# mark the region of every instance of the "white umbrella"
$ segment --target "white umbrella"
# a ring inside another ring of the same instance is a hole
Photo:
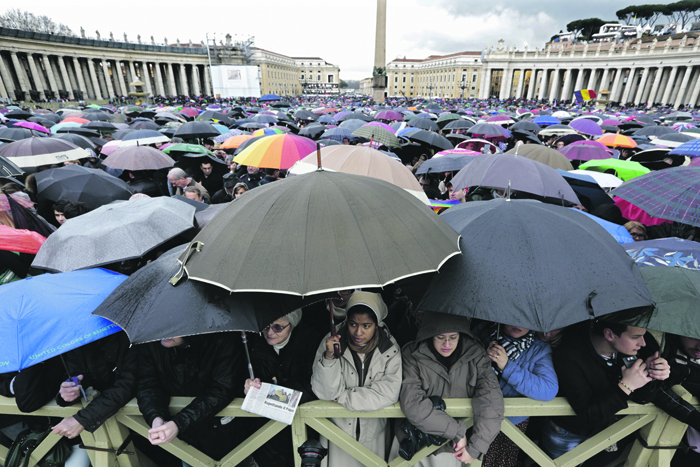
[[[604,189],[616,188],[624,182],[621,179],[611,174],[585,170],[573,170],[569,173],[583,175],[587,175],[591,177]]]

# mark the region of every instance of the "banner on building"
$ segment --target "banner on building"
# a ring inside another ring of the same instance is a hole
[[[214,95],[219,95],[223,97],[261,97],[260,84],[257,66],[243,66],[220,65],[211,67],[212,82],[214,90]]]

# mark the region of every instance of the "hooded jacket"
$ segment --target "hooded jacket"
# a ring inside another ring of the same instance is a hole
[[[473,458],[481,460],[500,430],[504,414],[504,402],[497,378],[491,367],[491,363],[480,343],[471,335],[468,318],[453,315],[425,312],[415,341],[406,345],[402,350],[403,368],[403,379],[400,398],[401,408],[409,422],[423,432],[443,437],[457,443],[467,434],[466,424],[435,408],[429,397],[438,396],[444,399],[453,398],[471,398],[474,415],[473,429],[467,441],[467,451]],[[442,334],[460,332],[462,356],[448,369],[440,363],[430,348],[433,344],[432,337]],[[434,453],[453,452],[451,447],[445,446]],[[405,436],[397,430],[399,441]]]
[[[401,385],[402,364],[398,345],[382,322],[389,312],[380,295],[367,292],[355,292],[348,301],[348,313],[355,305],[365,305],[374,311],[378,322],[375,332],[379,333],[379,342],[371,357],[367,368],[357,368],[350,349],[346,349],[340,358],[328,359],[324,357],[328,335],[322,341],[316,353],[311,384],[316,395],[322,400],[336,400],[347,409],[355,411],[373,411],[385,408],[397,402]],[[380,418],[335,418],[331,420],[339,427],[377,455],[384,457],[387,432],[387,420]],[[355,465],[351,457],[332,445],[329,466]],[[364,376],[364,384],[359,383]]]

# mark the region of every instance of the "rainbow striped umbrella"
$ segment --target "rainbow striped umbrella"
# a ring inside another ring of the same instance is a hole
[[[312,153],[316,148],[316,143],[311,139],[295,135],[287,134],[277,134],[279,135],[268,136],[260,139],[251,144],[235,157],[233,161],[243,165],[264,168],[289,169],[294,163]]]
[[[259,129],[253,132],[252,135],[253,137],[262,136],[266,136],[286,133],[280,129],[264,128],[263,129]]]

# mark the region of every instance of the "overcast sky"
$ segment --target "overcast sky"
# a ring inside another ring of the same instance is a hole
[[[205,34],[222,41],[227,33],[239,38],[255,36],[255,46],[290,56],[319,56],[340,67],[342,79],[360,79],[372,75],[376,14],[376,0],[268,0],[261,2],[234,0],[212,1],[170,0],[163,2],[148,0],[119,0],[115,2],[104,2],[80,0],[35,0],[27,3],[3,2],[0,11],[17,7],[39,15],[47,15],[57,22],[66,24],[78,35],[81,25],[89,36],[94,37],[97,29],[104,39],[113,31],[116,40],[122,40],[125,32],[131,42],[140,34],[143,42],[149,42],[152,34],[158,44],[166,38],[172,43],[205,40]],[[502,38],[508,46],[541,46],[568,23],[577,19],[596,17],[606,20],[617,20],[614,12],[629,5],[643,3],[615,0],[589,0],[582,2],[567,0],[388,0],[386,62],[398,57],[424,58],[432,54],[446,54],[469,50],[478,51],[495,44]],[[654,3],[671,3],[672,0],[654,0]]]

